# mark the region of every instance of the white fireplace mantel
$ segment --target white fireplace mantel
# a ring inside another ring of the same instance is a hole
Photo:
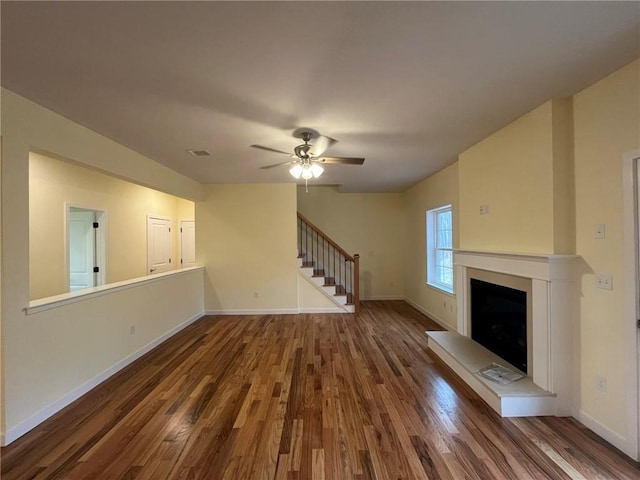
[[[562,416],[573,414],[573,374],[574,314],[577,301],[574,266],[578,257],[574,255],[553,255],[462,250],[454,250],[455,288],[457,300],[457,332],[470,338],[469,292],[472,269],[494,272],[531,280],[531,340],[529,344],[531,351],[531,361],[528,374],[536,385],[557,395],[557,415]]]

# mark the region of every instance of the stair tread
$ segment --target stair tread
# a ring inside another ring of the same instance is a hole
[[[311,280],[313,284],[323,289],[324,294],[335,299],[333,301],[341,307],[351,309],[346,311],[353,313],[355,306],[354,297],[353,293],[348,292],[346,286],[336,280],[335,274],[336,272],[332,271],[330,265],[327,271],[327,264],[322,261],[323,257],[317,261],[313,258],[313,252],[304,252],[299,250],[297,256],[299,268],[303,269],[304,275]]]

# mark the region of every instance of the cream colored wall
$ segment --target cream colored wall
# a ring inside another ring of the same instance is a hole
[[[196,203],[196,257],[198,264],[206,266],[205,293],[205,309],[210,312],[279,311],[297,312],[296,189],[294,183],[286,184],[216,185],[205,185],[205,199]]]
[[[176,196],[177,202],[176,208],[177,216],[177,220],[195,220],[195,203],[189,200],[177,197]]]
[[[106,246],[107,254],[106,283],[112,283],[147,275],[147,215],[171,218],[173,226],[172,230],[173,266],[179,268],[179,219],[183,216],[193,218],[194,202],[115,178],[84,167],[34,153],[30,153],[29,213],[30,223],[30,299],[37,299],[68,292],[68,276],[66,272],[65,239],[65,212],[67,204],[106,212],[107,242]]]
[[[404,259],[403,263],[404,277],[404,295],[407,300],[419,308],[436,321],[452,329],[456,329],[456,297],[427,285],[426,278],[426,211],[431,209],[450,204],[453,208],[454,234],[453,247],[458,248],[460,226],[458,200],[458,164],[455,163],[421,182],[404,193]]]
[[[85,391],[87,385],[93,386],[95,380],[124,362],[151,343],[171,331],[180,328],[181,324],[200,316],[203,310],[203,270],[195,269],[152,281],[130,289],[118,290],[106,295],[92,298],[80,303],[76,303],[25,316],[19,329],[11,329],[10,339],[22,347],[8,350],[11,355],[7,389],[10,401],[18,397],[20,416],[9,425],[7,434],[10,439],[21,434],[40,419],[43,409],[50,414],[56,410],[53,406],[66,398],[74,401],[76,390]],[[135,334],[130,333],[131,326],[135,326]],[[8,404],[16,410],[18,405]]]
[[[298,188],[297,200],[299,212],[324,232],[349,253],[360,255],[360,294],[362,299],[403,298],[403,240],[402,228],[403,220],[402,194],[370,194],[340,193],[337,187],[327,186],[310,186],[307,194],[303,187]]]
[[[552,122],[553,184],[553,254],[575,254],[575,187],[573,121],[573,98],[566,98],[552,101]]]
[[[459,155],[459,189],[460,249],[536,253],[554,253],[553,161],[552,128],[552,102],[547,102]],[[489,205],[489,214],[480,216],[480,205]]]
[[[629,429],[638,427],[627,422],[629,407],[637,409],[638,405],[628,405],[625,380],[627,361],[626,322],[633,322],[634,318],[625,318],[623,309],[625,286],[624,277],[622,198],[622,154],[640,149],[640,63],[636,61],[576,95],[574,99],[576,222],[576,249],[583,262],[579,313],[580,371],[579,386],[581,415],[593,420],[623,440],[631,434]],[[595,273],[607,273],[613,276],[613,291],[595,289]],[[594,224],[606,224],[606,239],[593,239]],[[598,374],[607,378],[607,392],[596,389],[595,379]]]
[[[139,338],[149,338],[168,328],[175,328],[203,309],[202,279],[185,288],[173,288],[162,280],[152,282],[143,298],[158,303],[158,308],[137,302],[134,288],[131,296],[119,297],[118,302],[83,302],[60,308],[42,316],[27,316],[23,310],[29,303],[29,151],[46,151],[109,172],[116,176],[178,196],[195,199],[203,195],[201,185],[157,163],[11,92],[1,89],[1,127],[2,143],[1,187],[2,193],[2,304],[3,366],[5,433],[16,431],[60,400],[63,390],[74,389],[91,380],[93,372],[104,371],[113,366],[110,362],[117,357],[133,354],[137,346],[129,337],[129,330],[121,328],[133,319],[153,328]],[[74,345],[68,351],[51,342],[52,335],[56,338],[64,338],[64,345]],[[95,313],[97,304],[102,312]]]

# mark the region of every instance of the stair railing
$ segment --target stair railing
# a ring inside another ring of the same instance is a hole
[[[337,294],[347,295],[347,303],[354,306],[355,313],[359,312],[359,254],[351,255],[300,213],[298,211],[297,215],[298,241],[298,251],[303,260],[303,265],[314,267],[314,275],[324,276],[326,285],[335,285]]]

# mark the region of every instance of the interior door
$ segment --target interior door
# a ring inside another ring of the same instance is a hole
[[[96,265],[95,259],[96,251],[96,237],[94,225],[96,212],[72,208],[69,212],[68,228],[69,230],[69,291],[72,292],[88,288],[94,287],[96,284],[94,268]]]
[[[147,230],[148,238],[148,274],[155,274],[171,270],[172,269],[171,248],[172,244],[171,239],[171,220],[166,218],[161,218],[148,216],[148,226]]]
[[[181,268],[191,267],[196,265],[195,256],[195,221],[191,220],[180,221],[180,236],[181,240],[180,244],[181,248]]]

